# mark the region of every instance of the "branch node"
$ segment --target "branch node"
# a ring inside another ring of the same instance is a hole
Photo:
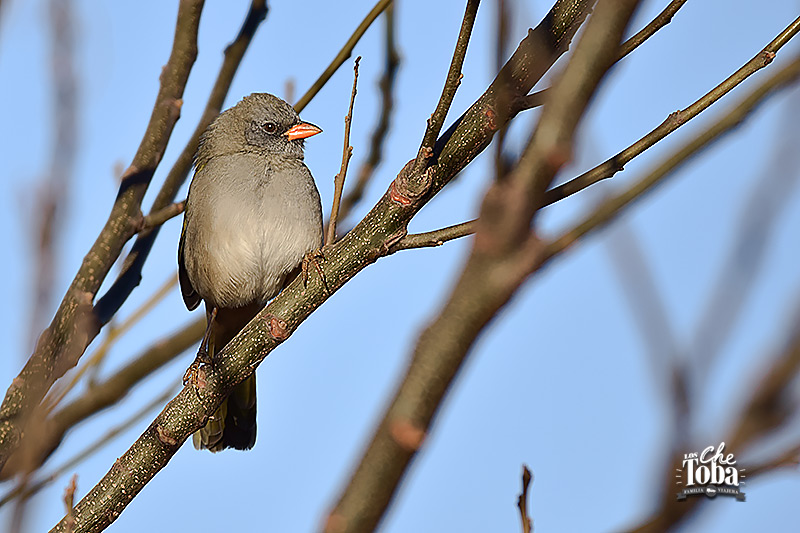
[[[332,512],[329,516],[326,522],[324,530],[325,533],[340,533],[347,530],[347,523],[346,518],[341,514],[336,512]]]
[[[289,334],[287,322],[278,318],[271,314],[267,314],[262,318],[268,325],[268,330],[271,337],[276,340],[283,341],[288,338]]]
[[[159,424],[156,427],[156,431],[159,441],[168,446],[174,446],[179,442],[175,438],[170,435],[164,427]]]
[[[408,234],[407,227],[402,225],[400,228],[386,238],[383,243],[382,247],[382,251],[383,255],[387,255],[391,252],[392,248]]]
[[[390,423],[389,432],[392,438],[399,446],[407,451],[416,452],[422,444],[426,436],[424,429],[418,426],[408,418],[398,418]]]

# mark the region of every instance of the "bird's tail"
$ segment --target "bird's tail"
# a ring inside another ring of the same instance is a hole
[[[193,444],[196,449],[207,449],[215,453],[227,448],[246,450],[253,448],[256,438],[256,385],[255,372],[236,386],[203,428],[193,434]],[[208,346],[208,352],[213,361],[217,354],[260,310],[261,306],[248,306],[235,309],[219,309],[213,324]]]

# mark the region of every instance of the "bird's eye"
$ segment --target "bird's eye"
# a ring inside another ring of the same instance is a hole
[[[265,122],[263,126],[264,130],[269,134],[274,134],[277,130],[277,126],[275,123],[271,122]]]

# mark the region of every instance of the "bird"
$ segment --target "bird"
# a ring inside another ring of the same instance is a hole
[[[283,287],[299,271],[305,256],[321,247],[323,230],[320,196],[312,175],[304,161],[304,140],[321,132],[321,128],[302,120],[289,103],[269,93],[253,93],[219,115],[201,135],[194,163],[195,170],[186,201],[178,254],[178,277],[184,303],[191,312],[203,301],[206,311],[207,329],[197,357],[213,365],[214,357]],[[254,446],[256,438],[256,383],[254,373],[235,387],[204,427],[193,434],[194,448],[217,452],[227,448],[246,450]]]

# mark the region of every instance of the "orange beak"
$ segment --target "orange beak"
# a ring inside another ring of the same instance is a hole
[[[288,130],[285,134],[289,140],[304,139],[322,132],[322,129],[312,124],[305,122],[301,122]]]

